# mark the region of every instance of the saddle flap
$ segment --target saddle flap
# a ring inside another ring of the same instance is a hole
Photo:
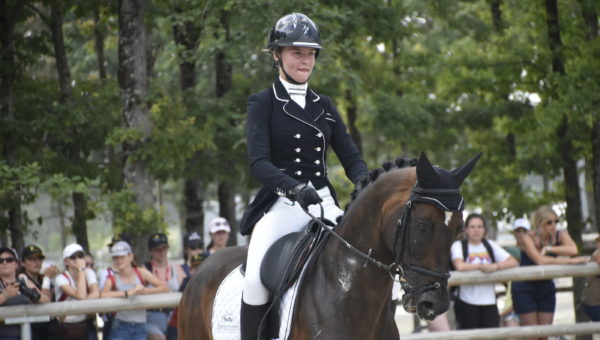
[[[302,269],[303,265],[308,257],[311,242],[316,234],[305,231],[302,231],[288,234],[276,241],[268,250],[263,259],[261,266],[261,280],[267,289],[273,293],[285,288],[285,284],[291,284],[295,277]]]

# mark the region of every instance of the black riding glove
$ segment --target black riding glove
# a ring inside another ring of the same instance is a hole
[[[295,201],[305,210],[310,205],[321,203],[323,201],[322,199],[314,188],[309,186],[305,184],[300,184],[290,190],[290,194],[288,196],[290,199]]]

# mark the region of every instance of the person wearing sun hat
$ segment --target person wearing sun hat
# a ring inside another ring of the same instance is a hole
[[[71,301],[93,299],[99,298],[99,292],[97,278],[93,270],[86,268],[84,256],[85,252],[82,246],[76,243],[71,243],[64,248],[63,253],[63,262],[65,266],[65,271],[57,276],[55,280],[55,291],[56,301]],[[58,319],[64,325],[54,330],[53,335],[56,339],[65,337],[64,329],[67,328],[73,333],[80,335],[76,339],[83,339],[87,340],[91,334],[96,334],[96,329],[93,320],[86,315],[69,315]]]
[[[216,217],[211,220],[209,224],[209,232],[211,239],[210,243],[207,245],[206,250],[204,254],[206,258],[211,255],[217,251],[226,248],[227,244],[231,230],[230,226],[226,218],[220,217]]]

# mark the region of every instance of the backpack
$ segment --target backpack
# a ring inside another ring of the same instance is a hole
[[[495,264],[495,258],[492,246],[491,245],[487,239],[483,238],[482,242],[488,253],[493,264],[494,262]],[[469,240],[465,239],[461,241],[462,245],[463,259],[466,262],[468,258],[468,241]],[[453,261],[450,257],[450,268],[451,272],[456,270],[453,263]]]
[[[113,291],[116,287],[116,281],[113,270],[109,267],[107,270],[108,274],[107,279],[111,281],[112,285],[112,289]],[[146,282],[144,281],[142,276],[138,268],[134,266],[133,268],[135,273],[137,276],[142,285],[146,286]]]
[[[492,263],[496,262],[492,246],[487,239],[483,238],[482,242],[491,259]],[[468,258],[468,241],[469,240],[465,239],[461,241],[462,245],[463,259],[466,262]],[[450,296],[453,301],[457,300],[459,295],[459,290],[460,286],[454,286],[450,288]],[[450,259],[450,270],[456,270],[456,268],[454,267],[452,259]]]

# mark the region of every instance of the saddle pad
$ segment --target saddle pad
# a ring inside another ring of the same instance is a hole
[[[242,292],[244,279],[239,266],[232,271],[223,281],[218,288],[213,305],[212,320],[212,334],[214,340],[240,340],[240,331],[239,326]],[[279,336],[281,340],[287,340],[289,335],[296,297],[301,278],[289,288],[281,299],[280,310],[281,321],[280,325]],[[303,270],[301,276],[305,272]]]

